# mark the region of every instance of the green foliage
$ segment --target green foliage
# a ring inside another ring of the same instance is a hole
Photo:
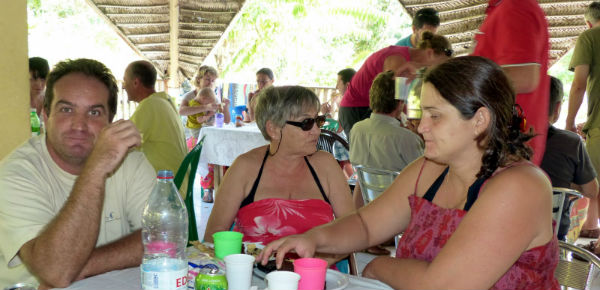
[[[366,0],[358,1],[320,0],[247,0],[237,22],[232,26],[221,47],[217,48],[215,56],[218,68],[225,79],[254,82],[254,72],[262,67],[272,67],[278,84],[292,83],[313,86],[334,86],[337,72],[342,68],[351,67],[358,69],[366,57],[378,49],[397,42],[398,32],[410,27],[410,18],[404,14],[397,0]]]
[[[68,58],[74,59],[83,57],[99,60],[108,66],[119,79],[125,67],[129,62],[140,58],[119,37],[104,19],[99,16],[84,0],[27,0],[28,6],[28,29],[29,56],[38,56],[46,58],[51,65]]]

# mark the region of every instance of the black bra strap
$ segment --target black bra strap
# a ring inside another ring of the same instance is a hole
[[[475,181],[469,188],[466,202],[464,208],[465,211],[468,211],[474,203],[478,197],[478,192],[479,194],[480,189],[485,181],[485,179],[480,178]]]
[[[485,179],[480,178],[475,181],[469,188],[467,194],[467,199],[465,205],[463,209],[467,211],[472,207],[478,196],[480,190],[485,181]],[[449,170],[448,166],[439,177],[435,181],[428,190],[423,197],[425,199],[432,202],[442,183]]]
[[[240,206],[241,209],[243,207],[254,202],[254,197],[261,177],[266,160],[269,154],[269,149],[267,146],[267,150],[265,156],[263,160],[258,174],[255,180],[250,192],[247,197],[243,200]]]
[[[430,187],[427,191],[423,197],[425,199],[431,202],[434,198],[442,183],[449,170],[449,166],[440,175]]]
[[[311,165],[308,160],[306,156],[304,157],[306,164],[307,164],[314,179],[323,197],[324,201],[328,203],[329,204],[331,204],[323,189],[321,184],[316,173]]]

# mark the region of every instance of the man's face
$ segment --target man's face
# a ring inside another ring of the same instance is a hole
[[[135,95],[134,86],[134,80],[130,73],[129,74],[129,69],[127,69],[124,74],[122,88],[127,92],[128,100],[129,101],[135,101],[135,98],[134,93]]]
[[[256,75],[257,79],[257,82],[258,90],[262,90],[264,88],[271,86],[273,82],[273,80],[269,78],[270,77],[265,74],[258,74]]]
[[[107,87],[97,79],[80,73],[71,73],[59,79],[55,84],[53,89],[54,95],[50,108],[50,113],[44,112],[47,129],[47,147],[54,161],[63,169],[82,166],[89,155],[102,128],[109,124],[109,113],[108,104],[109,92]]]
[[[421,41],[422,35],[423,32],[427,31],[431,32],[435,34],[438,28],[437,26],[427,25],[429,24],[425,24],[419,29],[417,29],[413,27],[413,33],[415,36],[415,41],[416,41],[415,45],[419,45],[417,44]]]

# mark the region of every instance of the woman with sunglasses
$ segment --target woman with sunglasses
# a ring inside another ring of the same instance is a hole
[[[205,240],[211,242],[213,233],[230,229],[234,223],[234,230],[244,233],[244,242],[261,242],[265,244],[288,235],[302,233],[314,227],[331,221],[336,217],[344,216],[354,210],[349,187],[340,166],[330,153],[317,150],[317,143],[320,133],[320,126],[324,124],[326,117],[317,115],[321,104],[316,95],[309,89],[298,86],[287,87],[269,87],[259,93],[255,110],[256,123],[264,137],[270,144],[250,151],[238,157],[227,172],[216,196],[215,203],[207,225]]]
[[[422,119],[418,129],[425,139],[425,155],[403,169],[392,185],[379,197],[356,212],[327,225],[313,229],[301,235],[287,237],[269,244],[259,258],[263,264],[272,252],[276,250],[279,266],[285,253],[292,250],[302,257],[312,256],[315,251],[336,254],[353,252],[384,241],[402,232],[395,257],[380,256],[371,261],[363,271],[363,276],[380,280],[397,289],[559,289],[554,273],[558,260],[558,240],[553,232],[551,184],[542,170],[528,160],[533,152],[525,143],[534,134],[521,132],[523,117],[515,107],[515,95],[510,82],[500,67],[486,58],[469,56],[452,59],[438,66],[425,75],[421,96]]]

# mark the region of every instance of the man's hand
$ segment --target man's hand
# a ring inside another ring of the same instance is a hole
[[[133,122],[126,120],[119,120],[103,128],[96,140],[93,150],[86,162],[86,168],[92,166],[106,176],[115,170],[124,159],[130,149],[141,145],[141,136]]]
[[[580,135],[583,139],[584,140],[586,139],[586,135],[583,131],[583,127],[585,126],[586,122],[581,123],[577,124],[576,129],[576,131],[575,132]]]

